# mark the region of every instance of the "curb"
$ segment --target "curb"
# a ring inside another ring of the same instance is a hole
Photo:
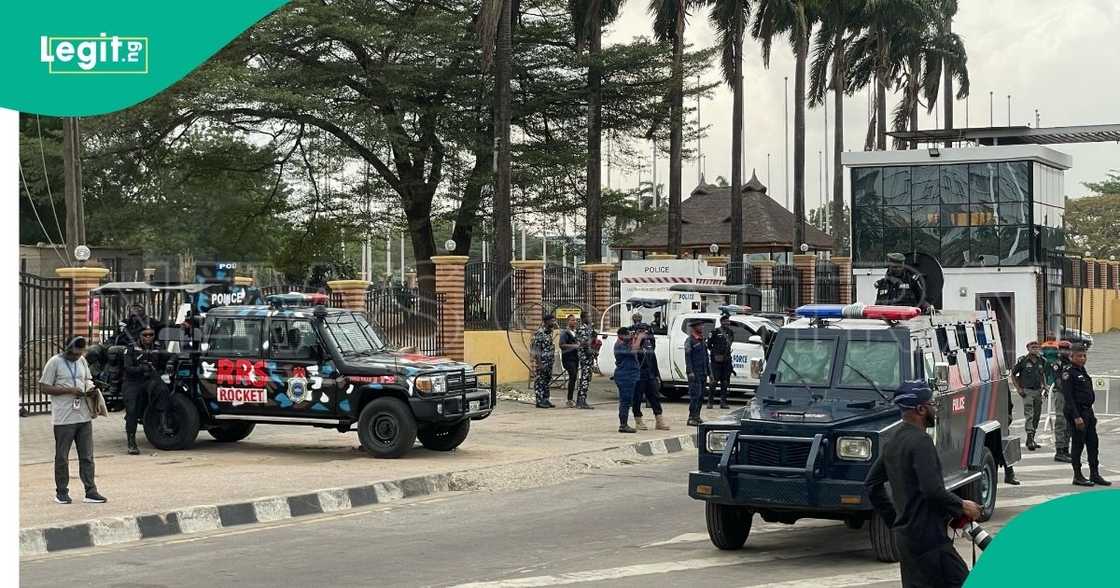
[[[327,489],[294,495],[264,497],[237,503],[188,507],[169,512],[107,518],[66,525],[20,529],[20,558],[69,550],[105,546],[155,538],[209,531],[258,523],[272,522],[311,515],[332,513],[451,491],[453,475],[476,470],[447,472],[351,487]],[[695,448],[696,434],[686,434],[567,455],[561,457],[629,449],[641,456],[648,457],[672,454]]]

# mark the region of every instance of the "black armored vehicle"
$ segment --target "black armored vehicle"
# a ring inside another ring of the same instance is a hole
[[[769,345],[757,392],[747,407],[698,427],[698,469],[690,474],[689,495],[706,503],[706,519],[710,540],[721,549],[738,549],[745,545],[755,514],[765,521],[792,524],[803,518],[842,520],[853,530],[868,524],[875,554],[882,561],[898,560],[892,533],[873,508],[863,486],[871,465],[901,423],[899,411],[892,403],[893,394],[903,380],[927,379],[936,393],[936,426],[930,431],[940,456],[946,487],[981,505],[985,521],[996,508],[997,466],[1002,456],[1012,466],[1020,457],[1019,438],[1006,436],[1009,424],[1007,368],[1002,355],[998,325],[991,311],[922,314],[914,307],[847,305],[808,305],[797,309],[798,319],[780,329]]]

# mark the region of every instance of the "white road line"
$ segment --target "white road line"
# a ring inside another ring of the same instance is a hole
[[[880,566],[878,570],[835,576],[831,576],[756,584],[744,588],[755,588],[761,586],[769,588],[844,588],[867,585],[876,583],[892,581],[900,581],[900,567],[893,566]]]
[[[1053,460],[1054,454],[1050,452],[1031,452],[1029,453],[1025,453],[1021,455],[1022,460]]]
[[[762,534],[767,534],[776,532],[812,528],[822,528],[839,526],[839,522],[830,520],[813,520],[800,521],[793,525],[779,523],[773,524],[765,523],[761,525],[756,521],[753,526],[749,536],[753,537]],[[640,546],[642,548],[658,547],[684,543],[708,541],[709,537],[707,533],[684,533],[668,540],[651,543]]]
[[[1070,474],[1067,476],[1034,480],[1023,480],[1019,487],[1033,487],[1056,486],[1064,485],[1069,486],[1072,482],[1072,469],[1070,469]]]
[[[639,576],[771,562],[814,556],[868,550],[866,545],[825,548],[797,548],[764,554],[752,553],[727,554],[721,557],[700,558],[666,562],[661,562],[565,573],[561,574],[461,584],[452,588],[529,588],[614,580]]]
[[[1015,473],[1027,473],[1049,471],[1063,471],[1072,472],[1071,464],[1059,463],[1048,465],[1038,465],[1014,466]]]
[[[1075,492],[1053,494],[1034,496],[1015,499],[997,499],[996,507],[997,511],[1002,508],[1010,508],[1029,507],[1044,503],[1048,501],[1077,493]]]

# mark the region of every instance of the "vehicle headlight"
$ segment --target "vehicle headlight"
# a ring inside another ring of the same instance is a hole
[[[447,385],[445,376],[439,375],[433,375],[431,376],[421,376],[415,379],[414,386],[416,390],[423,394],[444,394],[447,390]]]
[[[870,439],[865,437],[840,437],[837,442],[837,453],[839,458],[843,459],[852,460],[867,461],[871,459],[872,453],[872,443]]]
[[[706,451],[713,453],[722,453],[726,447],[729,440],[735,431],[719,430],[707,431],[705,445]]]

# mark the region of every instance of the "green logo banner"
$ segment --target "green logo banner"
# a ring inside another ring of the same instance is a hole
[[[190,2],[99,2],[60,0],[38,3],[18,2],[5,7],[6,17],[0,25],[0,47],[6,59],[4,84],[0,84],[0,107],[39,114],[61,116],[90,116],[123,109],[152,97],[186,76],[238,35],[281,6],[286,0],[198,0]]]

